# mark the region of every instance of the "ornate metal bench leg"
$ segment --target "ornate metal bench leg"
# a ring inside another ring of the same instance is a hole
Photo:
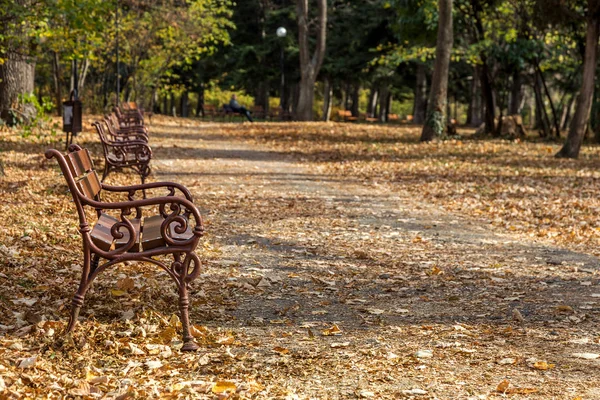
[[[186,284],[183,279],[179,286],[179,303],[181,319],[183,330],[183,338],[184,344],[181,351],[195,351],[199,349],[198,345],[191,334],[188,309],[189,309],[189,298]]]
[[[72,301],[71,312],[68,325],[65,333],[69,333],[73,331],[81,309],[84,303],[84,298],[89,286],[88,278],[90,273],[90,265],[92,271],[96,269],[98,265],[99,259],[99,255],[94,255],[94,256],[90,263],[91,253],[90,255],[87,251],[84,256],[84,265],[81,279],[79,287]]]

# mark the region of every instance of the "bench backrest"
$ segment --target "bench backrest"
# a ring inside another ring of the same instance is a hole
[[[86,197],[90,199],[97,199],[101,191],[101,185],[100,180],[94,168],[88,149],[81,149],[67,154],[66,159],[72,176],[79,191]]]
[[[69,152],[65,155],[54,149],[50,149],[46,151],[46,158],[56,157],[71,193],[78,213],[81,225],[86,223],[86,214],[82,205],[89,204],[87,200],[100,200],[100,194],[102,189],[102,185],[96,172],[88,150],[84,149],[77,145],[70,145]],[[99,215],[101,210],[96,210]]]

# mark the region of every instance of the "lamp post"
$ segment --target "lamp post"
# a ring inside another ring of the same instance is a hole
[[[119,59],[119,0],[116,1],[115,18],[115,35],[116,69],[116,106],[119,107],[120,85]]]
[[[283,39],[287,36],[287,31],[285,27],[278,27],[276,33],[276,35],[281,39],[280,48],[280,59],[281,77],[280,100],[280,106],[282,113],[284,109],[284,95],[285,87],[284,64],[284,43]]]

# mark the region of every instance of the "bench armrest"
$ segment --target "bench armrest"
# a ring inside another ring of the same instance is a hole
[[[193,202],[193,197],[190,191],[184,186],[180,184],[172,182],[153,182],[144,184],[125,186],[113,186],[102,183],[102,189],[112,192],[129,192],[129,197],[132,201],[135,192],[144,190],[148,189],[163,188],[167,188],[169,191],[169,195],[161,197],[170,197],[175,195],[175,189],[178,189],[185,197],[188,201]]]

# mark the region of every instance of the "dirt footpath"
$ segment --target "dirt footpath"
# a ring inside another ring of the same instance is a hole
[[[180,180],[192,189],[207,219],[208,247],[218,255],[207,260],[206,285],[197,284],[192,315],[194,322],[211,328],[229,330],[236,340],[231,347],[208,349],[203,353],[215,362],[200,369],[200,374],[242,381],[252,376],[265,387],[258,397],[321,398],[502,398],[510,393],[519,398],[570,399],[600,399],[598,323],[600,317],[597,257],[565,250],[519,236],[496,232],[467,215],[453,215],[421,201],[396,186],[368,184],[328,173],[324,166],[292,157],[289,153],[262,148],[236,136],[221,135],[218,124],[199,127],[168,128],[169,132],[154,134],[160,145],[154,147],[154,180]]]

